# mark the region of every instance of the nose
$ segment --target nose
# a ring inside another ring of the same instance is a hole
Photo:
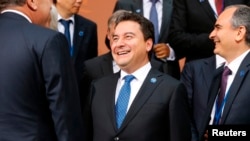
[[[210,33],[209,38],[212,39],[213,39],[215,35],[215,30],[214,30]]]

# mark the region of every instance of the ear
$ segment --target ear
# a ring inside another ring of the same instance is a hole
[[[36,0],[27,0],[27,3],[28,7],[34,11],[36,11],[38,7],[38,1]]]
[[[151,50],[153,46],[153,42],[152,38],[150,38],[146,40],[146,49],[148,52],[151,51]]]
[[[246,27],[244,26],[240,26],[239,28],[238,26],[237,36],[236,34],[236,39],[235,39],[237,42],[243,40],[244,40],[244,39],[246,35]]]

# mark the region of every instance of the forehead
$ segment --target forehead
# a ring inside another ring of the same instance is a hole
[[[222,12],[220,16],[218,18],[216,23],[222,23],[227,24],[225,23],[230,24],[230,21],[234,12],[236,9],[237,8],[232,7],[231,8],[225,9],[224,12]]]
[[[140,28],[140,26],[137,22],[133,21],[123,21],[119,23],[118,23],[116,27],[115,26],[115,31],[118,32],[118,31],[121,32],[126,32],[124,31],[129,32],[127,31],[131,32],[134,31],[132,32],[139,30]]]

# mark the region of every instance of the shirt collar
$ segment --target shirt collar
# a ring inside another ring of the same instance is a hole
[[[0,13],[10,12],[18,14],[22,16],[27,19],[30,23],[32,23],[31,19],[26,15],[23,13],[19,11],[10,9],[5,9],[7,10],[4,10]]]

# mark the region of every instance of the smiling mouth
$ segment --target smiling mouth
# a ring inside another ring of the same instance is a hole
[[[121,51],[116,53],[119,55],[124,55],[130,53],[130,51]]]

